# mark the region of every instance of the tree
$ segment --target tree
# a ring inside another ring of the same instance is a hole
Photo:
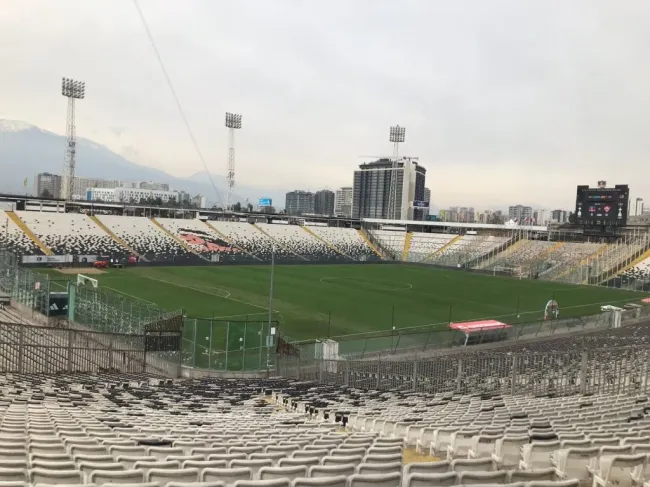
[[[574,212],[570,212],[568,218],[568,222],[571,224],[576,224],[577,220],[576,214]]]
[[[51,198],[53,197],[49,190],[46,188],[44,189],[43,189],[40,195],[40,197],[45,198]]]
[[[240,202],[237,202],[232,206],[232,210],[235,212],[241,212],[242,210],[242,206]]]
[[[253,210],[253,205],[250,203],[248,203],[247,206],[247,210],[250,214]]]

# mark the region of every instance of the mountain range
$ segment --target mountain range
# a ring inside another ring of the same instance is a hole
[[[47,172],[60,175],[63,169],[65,137],[21,121],[0,119],[0,193],[22,194],[26,192],[31,195],[35,177],[38,173]],[[207,172],[203,171],[184,178],[179,178],[157,169],[137,164],[101,145],[85,138],[77,138],[77,175],[82,177],[134,181],[151,181],[169,184],[172,189],[185,191],[193,195],[200,194],[207,198],[210,206],[214,204],[221,204],[207,176]],[[236,193],[242,204],[248,199],[254,206],[260,196],[273,198],[276,208],[284,206],[284,193],[278,190],[272,191],[238,184]],[[211,174],[222,199],[226,198],[226,178],[220,175]],[[27,188],[23,185],[27,178]]]

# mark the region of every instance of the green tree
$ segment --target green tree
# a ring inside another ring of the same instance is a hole
[[[240,202],[237,202],[232,206],[232,210],[235,212],[241,212],[242,210],[242,206]]]

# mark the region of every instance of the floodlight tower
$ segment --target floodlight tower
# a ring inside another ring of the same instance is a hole
[[[405,142],[405,128],[398,125],[390,127],[389,139],[394,145],[392,163],[392,168],[389,193],[388,218],[393,219],[395,218],[395,214],[397,207],[397,174],[399,154],[399,144]]]
[[[62,198],[70,202],[73,198],[73,193],[76,159],[76,138],[75,115],[75,99],[85,99],[85,82],[76,81],[69,78],[62,78],[62,84],[61,91],[62,95],[68,98],[67,116],[66,123],[66,134],[65,157],[63,176]]]
[[[235,130],[242,129],[242,115],[228,112],[226,112],[225,125],[229,130],[228,164],[228,172],[227,176],[228,184],[228,189],[226,203],[226,209],[230,209],[232,194],[235,183]]]

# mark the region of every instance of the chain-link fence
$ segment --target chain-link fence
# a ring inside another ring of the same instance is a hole
[[[650,393],[650,346],[641,346],[569,352],[524,353],[496,354],[492,355],[454,354],[419,360],[376,360],[368,361],[304,360],[298,357],[283,357],[279,361],[278,374],[287,377],[361,389],[410,391],[428,393],[450,392],[468,394],[482,394],[543,395],[644,393]]]
[[[275,356],[275,338],[278,328],[278,321],[258,321],[254,320],[234,321],[228,321],[206,318],[187,318],[185,322],[183,337],[183,364],[187,366],[213,370],[236,371],[266,370],[272,367]]]
[[[465,346],[467,335],[461,331],[449,329],[449,322],[425,326],[390,330],[386,331],[342,336],[329,337],[338,343],[338,353],[340,357],[348,359],[364,359],[380,357],[388,357],[392,359],[401,356],[426,356],[441,350]],[[557,319],[537,319],[510,324],[499,338],[511,341],[552,336],[572,332],[605,329],[619,325],[613,322],[615,315],[611,312],[601,312],[592,315],[574,316]],[[621,324],[626,324],[644,317],[650,317],[650,307],[634,305],[630,306],[622,305],[620,314]],[[318,340],[291,343],[299,350],[299,355],[304,359],[315,358]],[[472,343],[477,344],[493,341],[495,336],[489,331],[472,332]]]

